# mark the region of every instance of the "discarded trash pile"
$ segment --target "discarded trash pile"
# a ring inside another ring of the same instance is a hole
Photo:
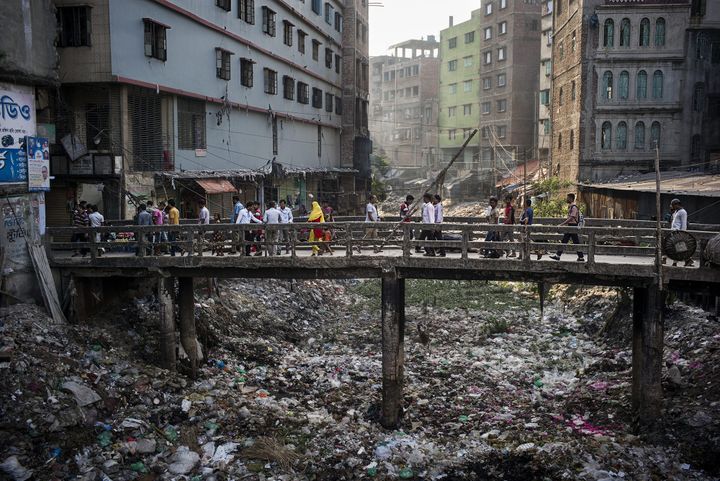
[[[200,337],[208,359],[196,381],[154,367],[154,300],[140,300],[90,326],[53,326],[35,306],[15,306],[0,310],[0,478],[111,480],[190,479],[340,480],[361,479],[449,479],[712,480],[675,446],[652,445],[630,434],[629,398],[630,346],[609,347],[589,336],[585,322],[558,306],[548,307],[542,323],[533,294],[498,284],[407,282],[405,411],[402,430],[390,432],[378,426],[381,377],[379,287],[376,281],[335,283],[327,281],[234,281],[221,284],[221,299],[205,299],[198,290],[196,309]],[[674,309],[668,322],[668,358],[680,369],[682,386],[696,386],[692,396],[669,399],[676,416],[698,425],[710,449],[718,431],[718,391],[704,404],[697,400],[702,383],[718,380],[718,321],[695,309]]]

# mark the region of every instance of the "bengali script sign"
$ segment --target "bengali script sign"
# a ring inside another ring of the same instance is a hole
[[[39,137],[26,137],[28,168],[28,187],[30,192],[46,191],[50,191],[50,181],[49,174],[50,170],[49,141],[47,138]]]
[[[34,98],[32,94],[5,90],[0,90],[0,182],[27,182],[27,155],[25,141],[26,137],[35,135],[36,126],[34,108]]]

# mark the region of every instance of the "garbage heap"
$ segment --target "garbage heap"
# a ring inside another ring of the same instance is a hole
[[[718,319],[684,305],[672,308],[667,317],[666,382],[668,423],[658,439],[633,436],[630,403],[631,346],[600,336],[601,328],[616,309],[613,296],[595,292],[592,313],[579,312],[571,299],[559,297],[542,320],[531,285],[407,281],[405,410],[401,430],[387,431],[378,424],[381,380],[379,285],[376,281],[225,281],[220,286],[221,296],[210,300],[198,289],[194,310],[207,361],[195,381],[185,375],[182,363],[177,374],[156,367],[158,322],[156,301],[150,295],[127,305],[108,306],[102,317],[81,325],[54,326],[38,307],[23,305],[0,310],[0,475],[10,479],[155,480],[204,480],[505,479],[649,480],[654,479],[717,480],[718,419]]]

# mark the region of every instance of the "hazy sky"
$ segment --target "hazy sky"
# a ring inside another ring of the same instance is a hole
[[[448,17],[453,15],[455,24],[469,20],[471,11],[480,7],[481,0],[369,0],[373,2],[381,2],[385,7],[370,7],[370,56],[388,54],[387,48],[391,45],[413,38],[427,37],[434,34],[439,40],[439,32],[448,26]]]

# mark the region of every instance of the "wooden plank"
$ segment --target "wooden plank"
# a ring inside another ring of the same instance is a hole
[[[38,281],[43,299],[48,312],[55,323],[65,323],[67,321],[63,312],[45,249],[42,245],[34,242],[29,242],[28,245],[29,252]]]
[[[395,277],[382,277],[382,412],[381,423],[385,428],[393,429],[398,427],[402,415],[404,372],[404,335],[405,323],[404,298],[405,280]]]

